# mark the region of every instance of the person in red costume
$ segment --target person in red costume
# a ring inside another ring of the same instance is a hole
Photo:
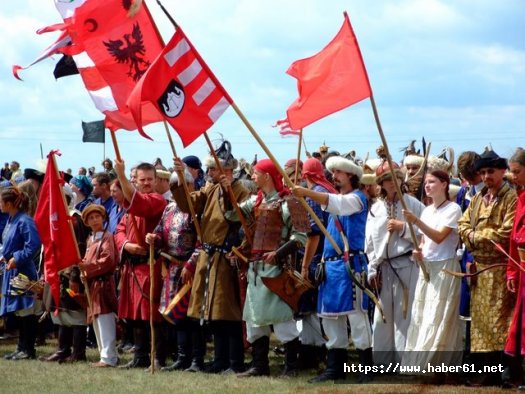
[[[524,278],[520,273],[519,267],[513,262],[509,260],[507,271],[507,286],[509,290],[514,293],[518,292],[516,305],[505,348],[505,353],[513,357],[515,362],[511,363],[511,367],[509,371],[511,379],[515,384],[523,384],[523,371],[521,363],[522,359],[525,354],[525,311],[524,307],[525,293],[525,282]],[[518,200],[514,223],[510,239],[509,253],[514,260],[520,263],[522,267],[525,266],[525,153],[525,149],[519,147],[514,154],[509,160],[510,171],[512,175],[514,183],[518,189]]]

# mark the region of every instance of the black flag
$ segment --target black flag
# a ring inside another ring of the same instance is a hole
[[[99,121],[87,122],[82,121],[82,125],[83,133],[82,141],[84,142],[105,143],[105,132],[104,119]]]
[[[67,55],[63,55],[61,59],[57,63],[53,72],[56,79],[67,76],[79,74],[79,72],[74,61],[72,57]]]

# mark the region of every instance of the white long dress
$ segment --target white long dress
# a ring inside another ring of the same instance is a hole
[[[418,365],[425,368],[428,362],[436,366],[442,363],[449,365],[459,365],[461,358],[463,323],[459,318],[460,284],[460,278],[444,273],[443,269],[459,272],[460,268],[455,251],[459,240],[457,228],[457,222],[461,215],[460,207],[456,203],[448,202],[436,210],[432,205],[425,208],[420,220],[434,229],[449,227],[453,230],[442,243],[437,244],[425,235],[423,250],[424,263],[429,273],[430,281],[426,282],[422,274],[419,275],[412,307],[412,316],[407,335],[407,341],[402,363],[406,365]]]

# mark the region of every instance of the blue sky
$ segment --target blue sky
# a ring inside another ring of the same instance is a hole
[[[395,160],[400,158],[399,149],[407,145],[411,139],[432,141],[432,153],[437,153],[445,146],[452,146],[457,153],[466,150],[480,151],[490,142],[497,153],[508,157],[517,146],[524,146],[525,103],[525,3],[520,0],[377,0],[372,2],[364,0],[280,0],[197,0],[184,2],[164,0],[163,4],[170,11],[240,108],[278,159],[283,162],[297,154],[297,138],[281,138],[271,124],[284,117],[286,109],[297,96],[296,81],[284,73],[292,62],[314,54],[327,44],[341,27],[344,9],[348,12],[362,52],[385,133]],[[16,81],[11,74],[12,64],[28,64],[57,37],[53,34],[35,35],[38,28],[61,21],[52,0],[0,1],[0,47],[4,51],[0,61],[0,162],[19,160],[23,167],[36,167],[42,142],[45,155],[50,149],[60,149],[63,155],[57,160],[61,169],[95,165],[98,169],[103,158],[103,144],[82,144],[81,122],[101,119],[78,76],[68,77],[55,81],[51,71],[59,57],[46,60],[21,73],[24,82]],[[317,122],[304,130],[307,147],[312,152],[324,142],[342,153],[355,149],[362,158],[369,152],[371,158],[380,142],[369,99]],[[161,157],[164,162],[170,162],[171,153],[162,123],[145,128],[155,141],[145,140],[135,132],[119,131],[118,136],[122,155],[129,165]],[[251,160],[256,152],[260,158],[266,156],[233,110],[229,109],[208,132],[212,140],[219,138],[219,133],[232,142],[234,156]],[[154,1],[146,0],[165,41],[171,37],[173,29]],[[184,150],[178,137],[174,135],[178,154],[205,156],[208,148],[203,137]],[[107,134],[106,156],[114,157],[113,147]]]

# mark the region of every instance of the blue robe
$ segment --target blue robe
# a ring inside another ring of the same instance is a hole
[[[329,241],[325,239],[324,244],[325,280],[319,285],[318,312],[320,316],[335,316],[348,314],[356,309],[356,295],[355,286],[351,280],[342,257],[338,255]],[[355,275],[359,278],[367,273],[367,260],[364,252],[365,230],[368,211],[368,205],[366,197],[362,191],[354,191],[362,202],[363,210],[349,216],[337,216],[342,225],[343,231],[348,240],[351,255],[349,263]],[[334,221],[334,215],[330,215],[327,230],[340,248],[344,251],[343,241]],[[368,296],[363,295],[361,308],[366,311],[368,307]]]
[[[10,280],[20,273],[26,275],[29,279],[33,281],[37,279],[37,271],[35,263],[35,257],[40,253],[41,247],[41,241],[33,219],[28,215],[19,211],[14,217],[9,218],[2,236],[3,243],[2,254],[7,262],[14,256],[17,268],[5,272],[2,278],[0,305],[0,316],[13,312],[31,307],[34,303],[34,297],[32,293],[27,293],[23,295],[11,295],[11,289]]]

